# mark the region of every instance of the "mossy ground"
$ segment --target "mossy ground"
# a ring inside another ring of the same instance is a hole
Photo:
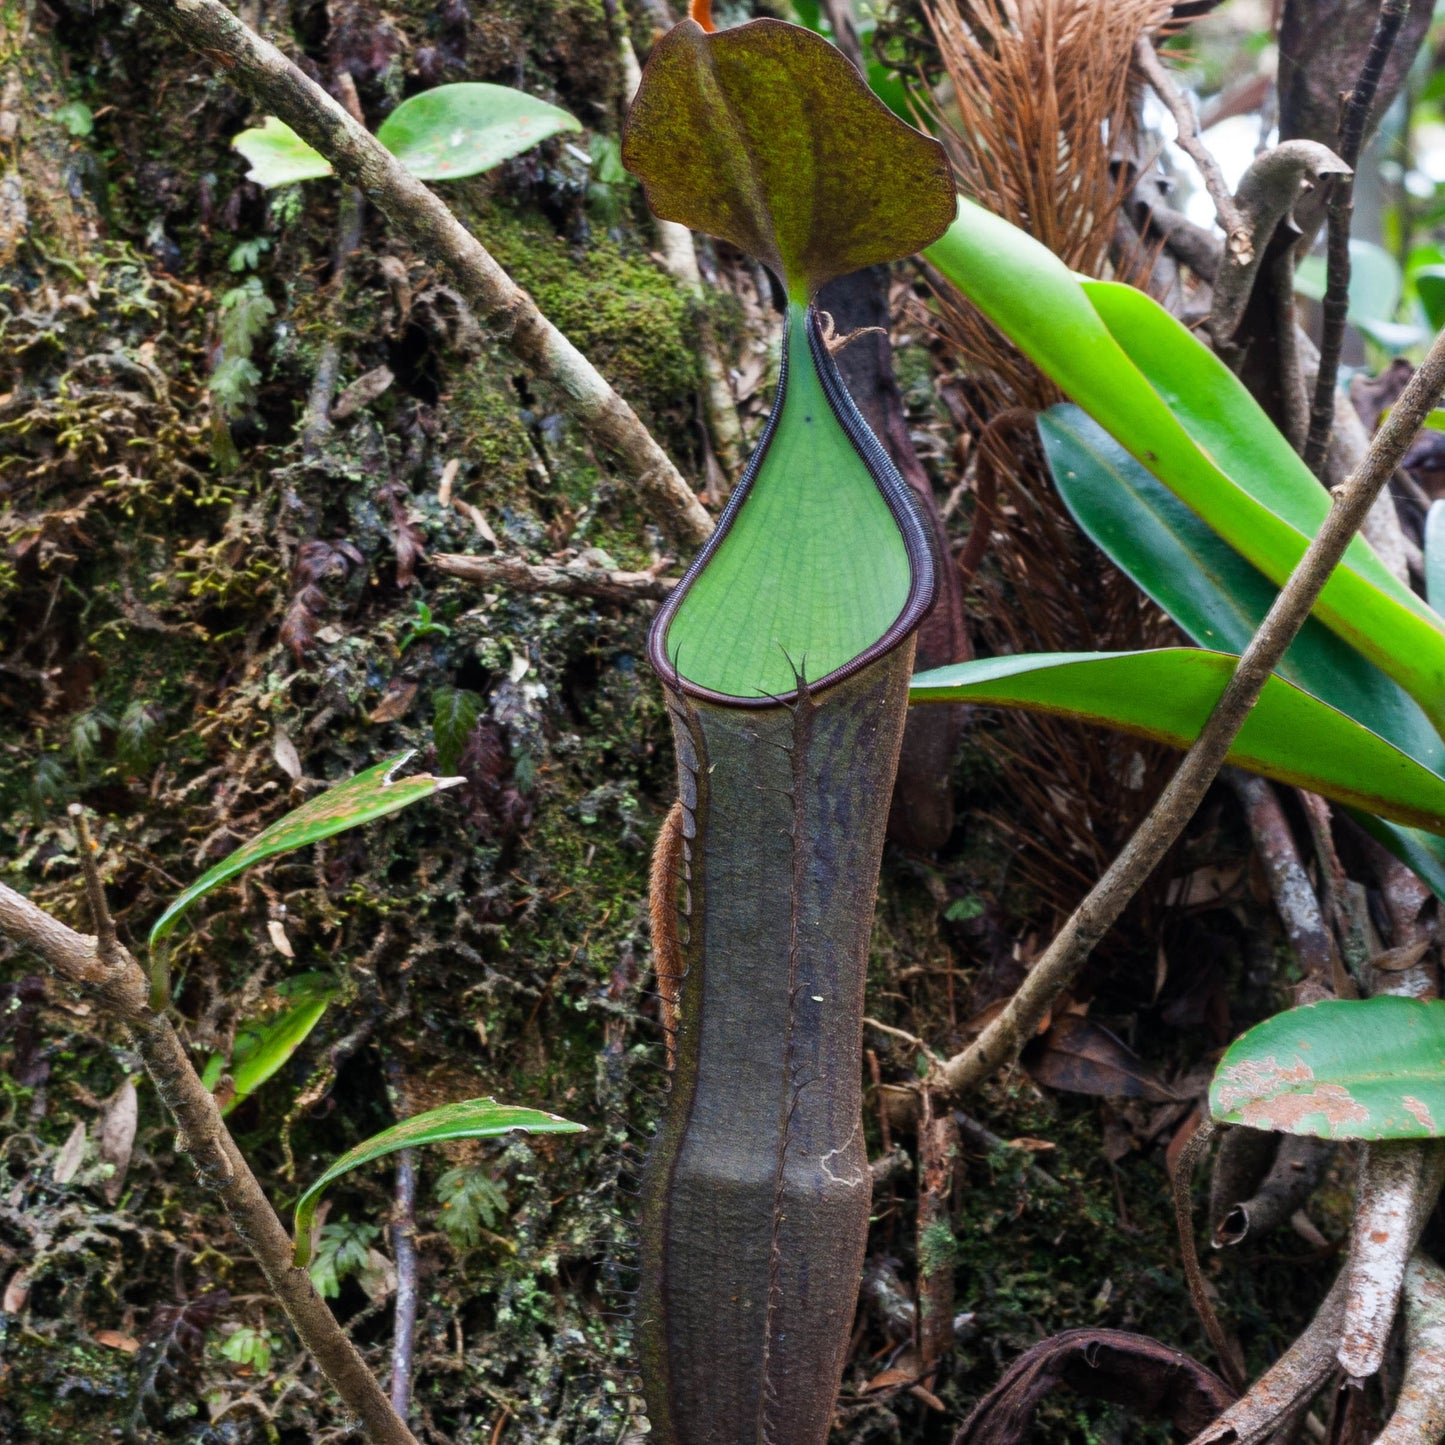
[[[245,1150],[283,1207],[328,1159],[408,1111],[483,1093],[553,1109],[590,1126],[583,1139],[458,1146],[422,1162],[417,1421],[426,1438],[462,1442],[618,1442],[635,1412],[623,1304],[637,1140],[657,1111],[662,1076],[643,899],[649,845],[671,794],[671,751],[639,609],[479,591],[426,571],[398,579],[398,538],[414,527],[432,552],[482,548],[476,523],[438,495],[452,462],[451,496],[478,508],[506,551],[542,557],[566,547],[600,547],[626,568],[663,556],[662,539],[621,478],[536,381],[484,338],[462,304],[374,215],[339,290],[331,272],[338,195],[329,182],[268,198],[247,183],[228,139],[251,118],[244,100],[123,6],[60,3],[46,23],[11,1],[0,12],[0,107],[15,115],[28,218],[0,255],[6,374],[0,424],[0,877],[85,928],[65,802],[78,797],[95,815],[104,874],[125,936],[134,946],[178,887],[311,791],[403,746],[435,761],[434,710],[455,689],[474,694],[480,712],[459,765],[469,784],[429,804],[267,866],[201,905],[171,956],[176,1012],[199,1053],[226,1048],[239,1023],[276,1008],[275,984],[298,970],[331,973],[339,995],[303,1049],[232,1118]],[[139,1065],[121,1035],[57,992],[27,1003],[34,960],[0,949],[7,1004],[0,1030],[0,1289],[0,1434],[19,1445],[117,1438],[243,1442],[341,1439],[341,1419],[225,1220],[192,1178],[145,1086],[133,1158],[114,1201],[94,1137],[107,1102]],[[1054,1194],[1030,1182],[1025,1151],[966,1152],[950,1234],[926,1238],[923,1263],[954,1260],[958,1308],[977,1317],[940,1385],[946,1416],[905,1393],[862,1399],[886,1336],[871,1322],[847,1375],[841,1440],[939,1441],[1009,1359],[1044,1332],[1090,1322],[1139,1329],[1199,1351],[1168,1221],[1159,1139],[1108,1163],[1100,1104],[1046,1096],[1019,1075],[976,1102],[977,1116],[1000,1136],[1047,1139]],[[650,234],[634,188],[599,195],[577,155],[558,144],[448,193],[477,233],[639,409],[690,475],[701,480],[696,316],[650,256]],[[592,137],[615,138],[621,87],[613,20],[602,0],[494,0],[494,4],[264,11],[322,64],[349,66],[372,120],[428,74],[519,83],[575,110]],[[888,855],[869,1008],[946,1046],[956,1043],[985,929],[1021,928],[1049,907],[1011,892],[998,841],[967,825],[940,866]],[[327,345],[339,348],[341,385],[385,363],[394,386],[306,454],[296,439],[307,393]],[[212,390],[227,296],[255,278],[271,307],[250,354],[261,379],[229,415]],[[1219,1277],[1259,1360],[1286,1336],[1276,1275],[1226,1262]],[[481,1169],[506,1198],[502,1215],[470,1240],[449,1229],[435,1179],[457,1165]],[[391,1311],[361,1271],[342,1278],[337,1306],[378,1371],[385,1371]],[[380,1167],[334,1188],[330,1222],[382,1226],[391,1210],[392,1174]],[[911,1179],[880,1205],[873,1250],[917,1274]],[[1038,1440],[1154,1439],[1062,1403]],[[266,1365],[220,1352],[240,1327],[274,1339]],[[303,544],[328,544],[318,603],[303,596]],[[986,809],[993,784],[976,749],[964,761],[966,790]],[[874,1038],[886,1080],[907,1077],[913,1056]],[[745,324],[724,294],[712,322],[727,347]],[[89,107],[91,133],[75,136],[55,112],[71,100]],[[78,1124],[85,1144],[66,1183],[56,1167]],[[1147,1029],[1155,1017],[1127,987],[1115,1003]],[[959,898],[988,901],[975,924],[948,921]],[[282,739],[295,746],[304,778],[287,775]]]

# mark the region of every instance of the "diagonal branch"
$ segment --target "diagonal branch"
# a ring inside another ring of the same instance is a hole
[[[339,177],[381,208],[429,261],[447,268],[487,329],[535,372],[559,388],[564,405],[595,440],[622,459],[638,487],[659,510],[658,521],[677,541],[696,544],[710,535],[714,524],[664,451],[628,405],[434,193],[412,175],[343,108],[284,55],[229,12],[219,0],[137,0],[141,9],[222,71],[231,82],[287,124],[330,163]]]
[[[1396,469],[1424,419],[1445,387],[1445,335],[1442,331],[1377,435],[1358,470],[1331,494],[1334,505],[1247,648],[1202,731],[1148,816],[1031,970],[1005,1008],[970,1046],[936,1070],[931,1085],[954,1095],[975,1088],[1012,1056],[1038,1025],[1193,816],[1268,678],[1303,624],[1370,507]]]
[[[1134,64],[1173,115],[1177,131],[1176,143],[1195,163],[1215,208],[1217,221],[1225,233],[1227,254],[1246,261],[1253,251],[1254,241],[1249,227],[1232,194],[1218,162],[1202,141],[1198,119],[1190,100],[1180,91],[1149,36],[1140,36],[1135,47]]]
[[[1339,128],[1339,154],[1351,172],[1334,180],[1328,210],[1326,290],[1322,305],[1323,317],[1320,356],[1303,459],[1317,476],[1323,473],[1332,428],[1336,382],[1348,312],[1351,265],[1349,252],[1354,178],[1367,120],[1389,55],[1406,14],[1408,0],[1381,0],[1377,21],[1358,80],[1346,95]]]
[[[117,941],[103,958],[95,940],[69,928],[0,883],[0,933],[41,955],[54,973],[127,1028],[162,1101],[179,1128],[178,1147],[189,1154],[203,1181],[216,1192],[307,1350],[345,1403],[360,1419],[372,1445],[418,1445],[413,1436],[396,1415],[373,1375],[314,1287],[308,1272],[292,1265],[292,1241],[226,1127],[213,1095],[205,1088],[169,1018],[148,1006],[148,980],[134,959]]]

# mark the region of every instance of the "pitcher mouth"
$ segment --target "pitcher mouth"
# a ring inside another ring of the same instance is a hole
[[[853,656],[816,677],[808,674],[808,658],[786,656],[796,680],[794,687],[776,693],[734,694],[691,680],[681,670],[686,660],[668,651],[668,633],[694,583],[727,540],[768,457],[783,414],[790,369],[789,348],[785,345],[773,407],[761,438],[713,533],[663,604],[648,633],[648,661],[667,686],[688,696],[736,707],[761,708],[789,704],[805,692],[818,692],[851,676],[900,645],[926,617],[936,601],[938,560],[935,539],[914,493],[863,418],[845,386],[823,338],[815,305],[808,305],[804,321],[807,343],[827,404],[880,493],[901,536],[909,567],[909,586],[901,609],[879,636]]]

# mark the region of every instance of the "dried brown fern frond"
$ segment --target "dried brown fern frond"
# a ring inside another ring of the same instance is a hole
[[[1133,142],[1133,50],[1139,36],[1169,25],[1173,8],[1168,0],[924,0],[923,10],[950,83],[951,98],[935,107],[931,126],[950,154],[962,189],[992,211],[1034,236],[1076,271],[1103,275],[1114,234],[1115,218],[1130,183],[1126,168],[1115,164]],[[997,373],[1021,404],[1045,405],[1058,398],[971,307],[949,306],[948,338],[971,360]]]

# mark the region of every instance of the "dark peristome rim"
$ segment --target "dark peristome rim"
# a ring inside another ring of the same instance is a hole
[[[820,679],[800,679],[800,686],[784,694],[744,697],[720,692],[692,683],[682,676],[666,653],[666,635],[687,591],[725,539],[747,499],[770,448],[782,412],[788,379],[788,347],[784,345],[778,385],[765,431],[713,533],[664,602],[648,633],[648,659],[665,684],[689,696],[736,707],[763,708],[792,702],[804,688],[814,693],[848,678],[898,646],[916,629],[936,601],[938,563],[933,535],[917,498],[865,421],[844,384],[819,330],[816,307],[810,302],[805,321],[808,343],[823,386],[825,397],[879,489],[903,535],[911,572],[910,589],[900,614],[873,645]]]

